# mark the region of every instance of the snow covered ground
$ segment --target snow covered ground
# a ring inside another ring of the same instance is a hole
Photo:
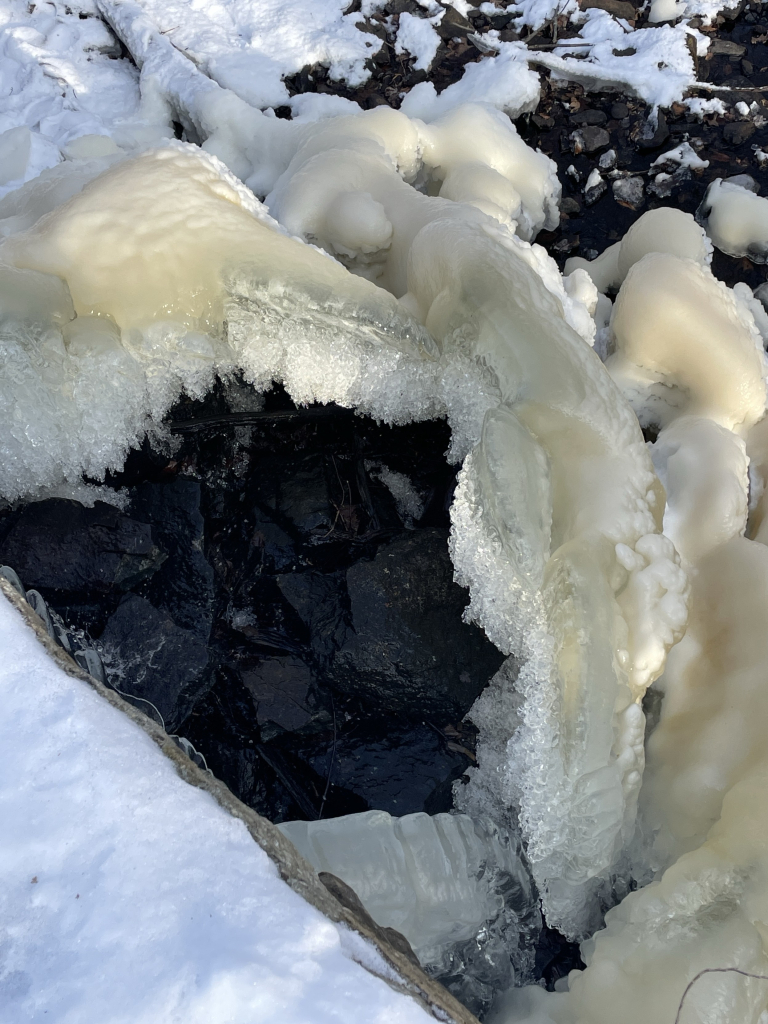
[[[206,793],[184,783],[151,739],[123,714],[55,664],[17,611],[0,595],[0,706],[0,816],[3,838],[0,848],[0,1017],[3,1024],[49,1021],[58,1024],[268,1024],[362,1024],[424,1024],[431,1019],[416,1003],[364,969],[354,958],[379,957],[359,936],[327,920],[281,881],[273,864],[239,821],[231,817]]]
[[[0,194],[56,164],[69,143],[81,135],[107,134],[129,149],[146,142],[147,123],[158,115],[151,95],[140,96],[138,71],[107,24],[110,14],[122,6],[121,0],[46,0],[38,4],[21,0],[0,0],[0,91],[5,98],[0,113]],[[256,108],[269,109],[290,105],[295,116],[318,117],[357,108],[342,97],[305,94],[291,97],[282,79],[320,61],[328,67],[329,79],[357,87],[370,77],[364,63],[386,43],[366,28],[365,18],[383,6],[383,0],[365,0],[358,12],[344,13],[351,6],[344,0],[139,0],[138,7],[167,40],[203,73]],[[577,11],[561,2],[560,9],[582,23],[578,39],[561,40],[552,50],[530,50],[521,42],[502,42],[493,28],[482,35],[487,55],[481,62],[468,64],[463,77],[436,99],[434,85],[420,82],[405,99],[404,110],[412,116],[433,118],[453,104],[481,99],[503,108],[524,109],[537,90],[537,76],[528,64],[547,65],[556,75],[598,87],[612,84],[633,91],[654,106],[679,100],[697,78],[688,42],[692,37],[700,57],[705,54],[710,41],[685,21],[637,29],[601,10]],[[432,0],[424,0],[425,19],[402,15],[394,47],[398,53],[414,55],[417,67],[428,68],[439,42],[436,30],[444,10]],[[555,8],[551,0],[528,0],[506,6],[517,18],[518,30],[547,23]],[[719,0],[692,0],[688,14],[703,12],[711,19],[721,5]],[[24,160],[19,155],[18,138],[2,134],[16,127],[32,131]],[[469,6],[456,0],[453,7],[465,13]]]

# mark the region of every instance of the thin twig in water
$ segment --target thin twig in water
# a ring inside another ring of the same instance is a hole
[[[689,982],[684,991],[680,1001],[675,1019],[674,1024],[679,1024],[684,1002],[689,992],[695,983],[703,976],[710,973],[736,973],[749,978],[768,981],[768,975],[759,974],[747,971],[734,967],[727,967],[725,968],[708,968],[701,971]]]
[[[332,710],[333,718],[333,741],[332,745],[331,756],[325,788],[322,799],[319,813],[318,820],[322,819],[324,808],[329,790],[335,759],[337,736],[337,729],[335,709],[335,703],[333,699],[333,695],[331,695]]]

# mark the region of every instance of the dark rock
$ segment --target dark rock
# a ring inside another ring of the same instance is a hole
[[[260,725],[270,721],[289,731],[299,729],[311,720],[311,713],[306,703],[312,682],[312,674],[309,666],[296,657],[288,656],[267,659],[241,672],[242,680],[252,696],[256,705],[257,718]]]
[[[311,571],[299,574],[287,574],[276,577],[281,592],[297,613],[309,631],[311,647],[316,658],[323,664],[327,663],[346,640],[350,631],[348,609],[349,605],[344,574],[339,572],[326,574]]]
[[[453,570],[447,550],[447,530],[425,529],[400,537],[379,550],[374,560],[355,563],[347,572],[347,587],[350,599],[353,630],[333,659],[332,679],[349,694],[365,694],[365,699],[387,710],[444,715],[449,718],[462,718],[503,658],[478,628],[460,622],[467,599],[466,591],[453,582]]]
[[[579,202],[575,199],[571,197],[566,197],[562,199],[560,206],[561,212],[570,215],[578,214],[581,209]]]
[[[620,121],[629,116],[629,108],[625,103],[617,102],[611,106],[611,118]]]
[[[390,945],[418,967],[422,966],[406,937],[393,928],[380,926],[375,922],[366,909],[354,889],[341,879],[329,872],[319,872],[318,877],[327,890],[345,907],[357,915],[380,940]]]
[[[711,40],[708,53],[717,56],[719,55],[738,58],[743,56],[746,51],[746,47],[736,42],[726,39],[715,37]]]
[[[606,192],[608,187],[605,180],[601,179],[599,183],[585,192],[584,198],[586,206],[591,206],[601,198]]]
[[[756,130],[755,124],[750,121],[737,121],[725,125],[723,129],[723,136],[726,142],[734,146],[740,145],[752,137]]]
[[[0,546],[0,561],[14,567],[26,587],[104,595],[113,589],[126,590],[158,570],[166,555],[153,543],[152,529],[148,524],[134,520],[107,503],[97,501],[92,509],[72,500],[55,498],[26,505]]]
[[[153,537],[167,554],[167,559],[149,583],[145,595],[155,607],[166,611],[178,626],[192,630],[205,642],[210,636],[213,614],[214,590],[214,572],[204,556],[204,521],[200,510],[201,488],[198,482],[180,477],[168,483],[146,483],[135,490],[130,510],[141,520],[151,522]]]
[[[591,125],[587,125],[581,129],[581,135],[584,141],[584,150],[589,154],[597,152],[608,147],[610,143],[610,134],[603,128]]]
[[[631,134],[637,148],[642,151],[655,149],[664,144],[669,137],[669,131],[663,111],[658,111],[656,122],[651,118],[644,122],[638,122]]]
[[[108,621],[100,641],[110,685],[138,700],[131,701],[141,710],[154,717],[144,700],[151,702],[161,714],[167,731],[173,732],[187,716],[193,705],[208,688],[212,680],[213,660],[204,642],[192,631],[181,628],[164,612],[155,608],[144,598],[132,594],[125,597]]]
[[[406,12],[415,16],[423,16],[424,12],[414,0],[388,0],[386,7],[387,13],[391,15],[401,14]]]
[[[471,758],[457,749],[450,749],[436,729],[424,724],[411,727],[385,723],[377,733],[370,730],[337,737],[335,749],[330,739],[324,752],[309,752],[304,756],[306,761],[321,778],[330,776],[335,786],[343,787],[363,799],[369,807],[386,811],[396,816],[419,812],[437,813],[451,809],[450,786],[471,764]],[[439,790],[445,796],[444,804],[436,804],[435,797]]]
[[[473,30],[472,26],[468,20],[453,7],[448,7],[439,24],[435,27],[438,34],[441,38],[447,40],[458,37],[463,37]]]
[[[630,3],[625,0],[582,0],[580,5],[583,10],[597,8],[605,11],[617,18],[624,18],[633,25],[637,14],[635,7]]]
[[[750,77],[754,72],[754,68],[752,63],[748,60],[745,59],[741,61],[741,71],[746,77]]]
[[[591,109],[582,110],[570,115],[570,120],[573,124],[594,126],[604,124],[608,119],[606,114],[602,111]]]
[[[292,566],[296,559],[296,555],[292,540],[285,531],[265,515],[258,508],[254,508],[252,515],[254,526],[251,541],[251,547],[262,553],[261,562],[278,573]]]
[[[323,464],[316,457],[309,457],[293,467],[287,467],[276,482],[272,498],[268,502],[278,512],[292,522],[300,533],[310,541],[322,539],[332,528],[335,513],[331,502]]]

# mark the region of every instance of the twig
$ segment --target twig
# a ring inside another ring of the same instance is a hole
[[[695,983],[704,975],[710,973],[726,973],[733,972],[749,978],[768,981],[768,975],[764,975],[746,971],[735,967],[728,967],[726,968],[708,968],[701,971],[689,982],[684,991],[680,1001],[675,1019],[674,1024],[679,1024],[681,1014],[684,1002],[689,992]]]

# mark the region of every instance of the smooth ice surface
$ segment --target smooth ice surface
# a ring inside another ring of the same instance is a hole
[[[750,309],[698,262],[663,253],[650,253],[632,267],[615,302],[611,324],[617,352],[607,361],[610,372],[623,388],[642,422],[664,425],[683,412],[706,416],[729,430],[746,430],[762,418],[765,410],[765,362],[762,341]]]
[[[495,919],[504,907],[503,891],[511,886],[528,894],[528,907],[534,907],[528,876],[513,844],[464,815],[442,814],[431,816],[423,813],[394,818],[384,811],[371,811],[323,821],[285,823],[277,826],[316,869],[333,873],[353,888],[374,920],[382,926],[395,928],[408,939],[423,965],[440,964],[444,948],[476,936],[482,927]]]
[[[0,908],[0,1020],[12,1024],[51,1019],[59,1024],[155,1024],[159,1021],[183,1020],[203,1024],[251,1024],[255,1021],[288,1024],[333,1021],[416,1024],[433,1018],[354,961],[368,958],[375,965],[378,954],[358,937],[333,924],[280,881],[277,870],[239,821],[229,816],[209,795],[184,783],[147,735],[83,683],[61,672],[14,608],[0,596],[0,692],[2,696],[0,790],[4,840],[0,848]]]
[[[694,260],[704,266],[711,264],[712,247],[704,232],[691,215],[670,207],[661,207],[646,212],[633,224],[621,240],[606,248],[601,255],[591,261],[578,257],[570,257],[565,264],[566,275],[579,268],[589,274],[597,289],[602,294],[620,287],[632,266],[650,253],[659,252]]]
[[[707,231],[715,246],[731,256],[747,256],[755,263],[768,263],[768,200],[737,184],[717,178],[711,183],[697,214]]]

